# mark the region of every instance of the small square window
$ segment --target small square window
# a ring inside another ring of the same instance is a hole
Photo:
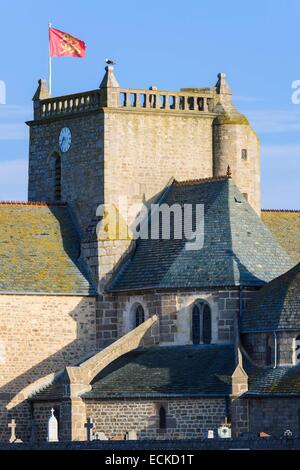
[[[247,161],[248,157],[247,149],[242,149],[241,152],[241,158],[243,161]]]
[[[248,200],[248,193],[243,193],[243,195],[246,200],[247,202]]]

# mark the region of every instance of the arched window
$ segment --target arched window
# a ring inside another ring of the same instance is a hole
[[[201,330],[200,332],[201,324],[201,313],[200,308],[198,304],[193,305],[192,316],[192,340],[193,344],[199,344],[201,339]]]
[[[295,339],[295,352],[294,350],[295,358],[294,362],[296,365],[300,364],[300,335],[298,335]]]
[[[55,406],[53,407],[54,411],[54,415],[57,420],[58,426],[58,435],[59,437],[60,429],[60,408],[59,406]]]
[[[268,334],[266,337],[266,365],[268,366],[272,365],[273,355],[273,343],[274,339],[273,339],[272,335]]]
[[[198,301],[193,305],[192,316],[192,340],[193,344],[199,344],[201,341],[205,344],[210,344],[212,339],[212,324],[211,311],[210,307],[206,302],[202,301]]]
[[[61,201],[61,159],[59,155],[57,153],[55,156],[55,180],[54,185],[55,183],[54,192],[54,196],[56,201]]]
[[[211,342],[212,331],[211,330],[211,311],[209,305],[205,303],[203,306],[203,343],[206,344],[210,344]]]
[[[162,429],[166,429],[166,411],[163,405],[159,409],[159,428]]]
[[[137,305],[135,312],[135,324],[136,328],[138,326],[145,321],[145,315],[143,307],[139,304],[140,305]]]

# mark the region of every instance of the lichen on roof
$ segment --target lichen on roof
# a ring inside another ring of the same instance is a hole
[[[67,206],[59,206],[23,204],[0,204],[0,262],[1,266],[0,279],[0,293],[23,293],[81,295],[95,295],[95,288],[85,268],[79,260],[80,250],[80,241]]]
[[[278,240],[281,245],[295,262],[296,263],[300,262],[300,211],[276,210],[262,210],[262,219],[272,233]]]
[[[244,115],[237,112],[228,112],[221,114],[215,119],[215,123],[225,125],[249,125],[249,123],[248,119]]]

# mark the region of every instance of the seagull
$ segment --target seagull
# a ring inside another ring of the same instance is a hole
[[[114,65],[117,63],[115,62],[114,61],[110,59],[106,59],[106,63],[109,65]]]

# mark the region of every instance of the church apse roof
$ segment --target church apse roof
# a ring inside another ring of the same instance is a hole
[[[289,330],[300,329],[300,263],[286,273],[275,279],[257,292],[244,313],[242,321],[242,332],[269,332],[281,330]]]
[[[78,259],[80,252],[80,242],[73,222],[67,206],[63,205],[54,205],[27,203],[0,203],[0,293],[32,294],[83,295],[95,295],[96,291],[89,277],[85,268]]]
[[[110,291],[124,291],[144,289],[164,289],[245,286],[261,286],[289,270],[294,264],[277,240],[245,199],[232,180],[226,177],[182,182],[174,181],[161,202],[169,205],[200,204],[204,205],[204,246],[196,250],[186,250],[186,239],[173,239],[171,230],[171,239],[138,239],[135,252],[120,268],[115,274],[107,288]],[[195,228],[195,214],[193,210],[192,223]]]

